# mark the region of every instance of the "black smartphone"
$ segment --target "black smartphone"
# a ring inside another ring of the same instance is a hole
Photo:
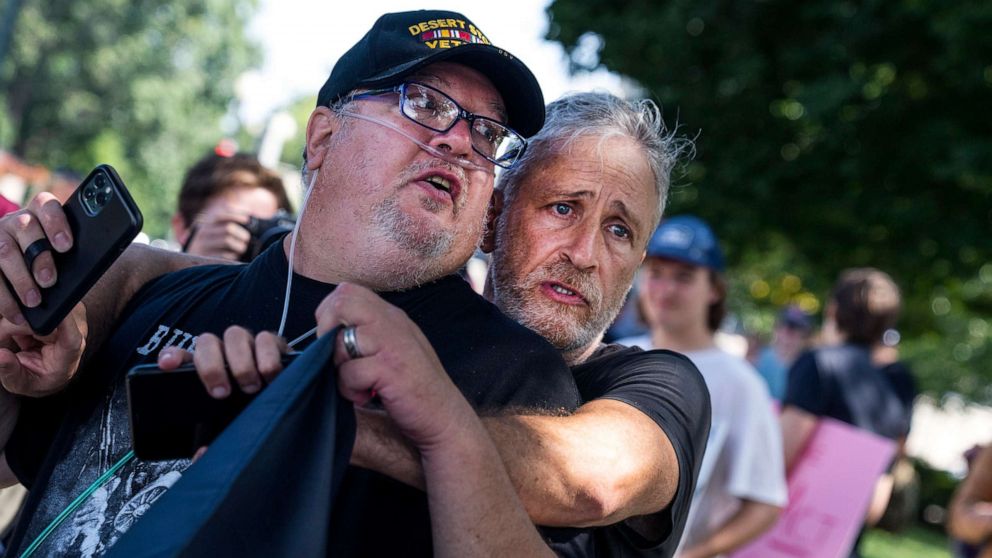
[[[143,217],[118,174],[110,165],[103,164],[96,167],[70,196],[63,207],[74,241],[69,252],[61,253],[51,250],[57,272],[57,282],[51,287],[40,289],[41,303],[33,308],[21,307],[23,315],[36,333],[46,336],[55,329],[126,248],[142,228]]]
[[[170,371],[163,371],[155,363],[133,367],[127,374],[127,392],[133,449],[138,458],[151,461],[192,457],[197,449],[210,444],[258,394],[247,394],[239,390],[232,378],[232,394],[221,400],[210,396],[192,364],[185,365]],[[282,357],[283,368],[287,367],[299,353],[289,353]]]

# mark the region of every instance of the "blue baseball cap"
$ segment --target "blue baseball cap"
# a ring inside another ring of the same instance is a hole
[[[796,305],[789,305],[782,309],[779,314],[777,319],[777,323],[788,327],[797,330],[808,332],[812,330],[812,322],[809,315]]]
[[[725,268],[723,255],[715,235],[707,223],[697,217],[689,215],[682,215],[664,219],[654,233],[647,247],[647,256],[674,260],[711,269],[718,272],[723,272]]]

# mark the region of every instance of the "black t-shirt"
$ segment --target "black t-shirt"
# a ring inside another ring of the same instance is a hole
[[[122,383],[127,370],[138,364],[154,362],[161,348],[174,345],[193,350],[200,332],[220,333],[235,323],[256,331],[277,328],[282,310],[287,264],[281,245],[275,245],[250,264],[195,267],[163,277],[147,285],[133,298],[112,337],[68,389],[57,397],[25,402],[16,428],[5,450],[8,462],[23,484],[32,489],[11,544],[16,549],[33,538],[66,504],[131,448]],[[469,401],[479,410],[500,408],[537,409],[543,412],[569,412],[578,405],[578,394],[570,372],[556,351],[540,337],[501,314],[495,307],[474,293],[462,279],[453,276],[407,291],[382,294],[387,301],[404,309],[431,342],[445,368]],[[351,468],[340,493],[348,511],[332,529],[337,551],[368,555],[430,553],[430,533],[425,494],[366,470]],[[140,516],[141,507],[149,504],[179,478],[188,462],[145,463],[134,459],[56,531],[39,551],[81,552],[92,547],[100,554]],[[334,287],[296,275],[285,336],[290,340],[314,327],[315,307]]]
[[[911,428],[912,413],[914,401],[918,394],[918,390],[915,379],[911,370],[906,363],[899,361],[884,366],[880,369],[888,380],[903,406],[907,421],[906,428],[907,434]]]
[[[851,344],[820,348],[804,353],[793,365],[789,372],[787,393],[783,404],[795,406],[817,416],[830,417],[894,440],[908,436],[915,387],[905,366],[879,368],[871,363],[870,352],[867,347]]]
[[[667,350],[643,351],[639,348],[608,345],[601,348],[586,362],[572,368],[583,401],[604,398],[624,402],[638,409],[657,423],[672,443],[678,461],[680,473],[676,493],[670,505],[655,514],[594,530],[593,541],[596,555],[611,556],[671,556],[678,545],[684,528],[708,437],[711,418],[709,393],[704,380],[695,365],[683,355]]]

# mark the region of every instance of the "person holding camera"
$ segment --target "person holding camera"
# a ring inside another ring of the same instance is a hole
[[[211,153],[198,161],[188,170],[179,194],[177,211],[171,219],[172,230],[183,251],[192,254],[245,262],[252,261],[271,241],[282,237],[277,233],[290,231],[294,223],[289,200],[281,179],[276,173],[262,165],[253,154],[239,153],[229,156]]]

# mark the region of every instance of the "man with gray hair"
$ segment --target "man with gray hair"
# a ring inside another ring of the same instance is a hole
[[[666,131],[658,108],[652,101],[628,102],[608,94],[585,93],[566,96],[548,106],[545,128],[529,140],[528,148],[515,167],[502,174],[494,198],[497,217],[483,248],[492,250],[492,266],[485,294],[505,313],[550,340],[571,366],[585,404],[572,416],[528,421],[535,435],[521,440],[507,452],[501,442],[510,440],[487,423],[519,492],[525,496],[528,478],[562,478],[599,496],[605,523],[639,515],[595,532],[598,552],[620,555],[645,554],[672,555],[681,535],[709,429],[709,395],[698,371],[686,357],[667,351],[643,351],[602,344],[602,336],[619,311],[664,208],[672,168],[689,143]],[[549,439],[554,440],[559,452],[524,461]],[[537,510],[548,512],[554,502],[535,502],[523,496],[532,518]],[[568,443],[559,441],[574,432]]]
[[[584,403],[573,415],[499,414],[482,418],[528,511],[535,523],[554,526],[610,526],[592,530],[584,545],[599,554],[671,555],[681,535],[709,426],[709,398],[700,375],[685,357],[665,351],[643,351],[601,345],[602,334],[623,301],[663,208],[672,166],[685,144],[666,132],[657,107],[649,101],[631,103],[607,94],[577,94],[550,104],[546,125],[530,142],[517,164],[502,175],[482,248],[493,253],[493,272],[486,291],[498,307],[551,341],[571,365]],[[360,409],[358,438],[352,462],[414,485],[422,485],[419,457],[396,433],[386,415]],[[398,362],[418,361],[423,347],[397,342],[387,324],[356,309],[342,311],[327,303],[318,314],[318,322],[357,324],[363,349],[389,347]],[[259,372],[278,365],[264,360],[271,352],[260,349],[266,337],[226,333],[223,339],[204,333],[197,338],[197,351],[233,356],[253,353],[260,359],[251,371],[259,384],[263,379]],[[163,367],[173,366],[183,358],[182,351],[168,350],[158,360]],[[223,376],[204,379],[212,388],[229,381]],[[371,301],[371,292],[353,297]]]
[[[506,148],[538,131],[544,121],[544,101],[535,77],[523,63],[491,42],[470,19],[453,11],[424,10],[383,15],[335,65],[320,91],[305,134],[309,189],[295,232],[245,266],[203,265],[160,277],[135,294],[107,341],[77,375],[84,344],[99,345],[87,332],[85,314],[96,307],[79,305],[51,336],[36,336],[7,296],[0,329],[0,486],[21,480],[31,491],[12,540],[10,552],[90,556],[105,554],[120,542],[163,543],[169,535],[136,541],[146,509],[154,515],[158,498],[182,492],[189,459],[156,461],[133,458],[125,377],[133,366],[155,362],[164,348],[197,348],[197,357],[209,354],[197,337],[237,324],[257,330],[276,329],[293,339],[315,329],[315,311],[330,292],[343,301],[360,289],[375,289],[393,304],[388,325],[398,331],[417,330],[418,342],[438,347],[429,364],[444,363],[441,374],[417,366],[407,374],[396,368],[363,374],[361,363],[340,363],[335,378],[343,395],[362,405],[374,388],[390,417],[424,456],[426,495],[368,471],[349,469],[337,495],[326,482],[312,487],[311,493],[327,495],[312,507],[286,506],[278,513],[283,530],[254,528],[279,501],[280,480],[289,477],[297,489],[309,479],[286,474],[299,469],[302,451],[327,439],[266,454],[270,473],[252,481],[229,526],[246,527],[235,535],[219,530],[253,554],[312,555],[319,552],[266,551],[265,542],[309,541],[332,554],[499,554],[541,543],[474,409],[517,407],[544,412],[570,411],[580,403],[573,379],[561,356],[539,336],[502,315],[454,275],[478,245],[497,167],[514,164]],[[29,211],[14,216],[0,234],[5,271],[24,303],[34,306],[56,278],[52,252],[70,250],[71,232],[56,200],[31,206],[42,213],[33,222]],[[359,319],[349,320],[348,337],[366,350],[362,363],[383,358],[390,348],[373,352]],[[31,263],[17,260],[27,245],[47,236],[52,246]],[[241,391],[258,392],[269,378],[247,378],[235,367]],[[330,514],[329,506],[348,495],[347,513]],[[115,303],[126,297],[124,288],[104,292]],[[476,352],[466,339],[488,349]],[[385,521],[392,536],[380,536]],[[154,263],[138,260],[137,270]],[[315,522],[329,529],[308,529]]]
[[[527,151],[500,177],[482,249],[494,254],[486,294],[502,311],[542,335],[560,350],[571,366],[584,403],[573,415],[504,414],[482,418],[532,519],[539,525],[601,527],[590,531],[587,547],[602,555],[671,555],[680,539],[709,429],[709,396],[701,376],[689,360],[677,353],[602,345],[602,335],[618,311],[645,253],[647,242],[663,211],[671,169],[687,143],[666,132],[657,106],[650,101],[628,102],[606,93],[585,93],[566,96],[548,106],[545,127],[529,140]],[[383,414],[362,411],[356,462],[412,485],[420,485],[419,457],[402,444]],[[251,344],[201,336],[198,347],[206,342],[233,357],[252,351]],[[397,342],[387,331],[367,323],[362,326],[362,342],[376,347]],[[354,323],[354,317],[330,311],[318,314],[322,321]],[[417,350],[395,354],[400,362],[418,359]],[[278,367],[278,361],[258,362],[258,368]],[[552,546],[564,553],[568,547]]]
[[[500,175],[483,250],[493,254],[485,295],[505,313],[545,337],[560,350],[571,367],[584,403],[575,413],[566,416],[518,415],[485,416],[483,420],[532,519],[540,525],[601,527],[591,531],[592,549],[599,555],[671,556],[681,537],[710,426],[709,395],[698,369],[684,356],[665,350],[651,351],[601,344],[603,333],[615,317],[644,256],[647,242],[663,211],[672,168],[688,143],[666,132],[658,107],[652,101],[629,102],[606,93],[580,93],[564,97],[548,105],[545,127],[528,140],[528,148],[515,166]],[[370,455],[389,456],[364,465],[416,485],[419,469],[416,453],[400,451],[383,415],[365,414]],[[363,330],[370,343],[381,343],[388,339]],[[224,347],[231,354],[246,351],[246,346]]]

